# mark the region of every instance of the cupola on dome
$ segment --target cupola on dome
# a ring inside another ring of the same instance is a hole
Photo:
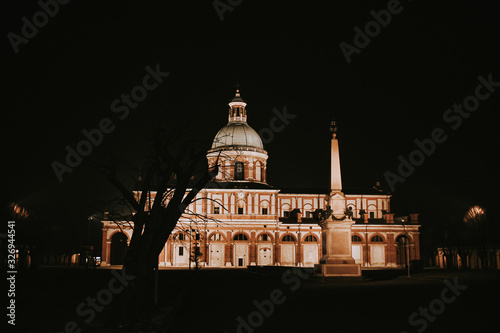
[[[247,119],[246,102],[241,97],[238,88],[234,97],[229,104],[230,107],[228,120],[228,124],[221,129],[219,131],[215,137],[212,144],[212,149],[228,147],[234,148],[239,147],[245,147],[263,149],[263,144],[261,139],[257,132],[246,123]]]

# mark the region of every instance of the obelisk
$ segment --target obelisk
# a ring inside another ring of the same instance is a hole
[[[352,256],[351,233],[351,227],[355,223],[350,217],[346,215],[346,199],[342,189],[339,148],[336,123],[333,120],[330,127],[331,137],[331,172],[330,193],[329,200],[330,202],[331,214],[323,221],[319,223],[322,228],[322,251],[323,255],[319,264],[315,265],[315,274],[321,276],[361,276],[361,268],[360,264],[356,264]]]

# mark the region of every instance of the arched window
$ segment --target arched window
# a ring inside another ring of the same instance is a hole
[[[404,235],[401,235],[396,238],[396,243],[397,241],[398,245],[407,245],[405,244],[409,243],[408,237]]]
[[[295,238],[291,235],[288,234],[282,237],[282,242],[295,242]]]
[[[219,233],[215,233],[210,236],[210,241],[223,241],[224,239],[223,235]]]
[[[269,206],[269,202],[267,201],[262,201],[260,205],[261,207],[261,214],[263,215],[267,215],[269,212],[268,208]]]
[[[384,240],[381,236],[377,235],[376,235],[371,238],[371,242],[378,242],[376,243],[384,242]]]
[[[290,204],[286,203],[287,204],[283,204],[281,208],[283,213],[282,212],[283,216],[284,217],[288,217],[290,216],[290,212],[291,208]]]
[[[247,236],[243,234],[239,233],[240,234],[235,235],[233,239],[236,241],[244,241],[248,240]]]
[[[309,235],[305,237],[304,241],[307,242],[317,242],[317,238],[313,235]]]
[[[362,240],[360,236],[356,235],[352,235],[352,242],[362,242]]]
[[[127,236],[123,233],[119,232],[114,234],[111,238],[111,248],[110,261],[112,265],[123,265],[127,250],[127,240],[128,242]]]
[[[183,233],[178,233],[175,237],[176,240],[179,241],[184,241],[185,239],[185,234]]]
[[[235,168],[234,171],[235,176],[234,179],[237,180],[244,180],[244,166],[243,162],[236,162],[234,168]]]
[[[264,242],[268,241],[272,241],[271,236],[265,233],[260,235],[259,234],[258,241],[262,241]]]

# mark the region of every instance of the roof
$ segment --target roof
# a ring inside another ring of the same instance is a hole
[[[212,189],[216,188],[223,189],[275,189],[272,186],[265,183],[258,182],[244,181],[235,181],[231,182],[209,182],[205,187],[205,188]]]
[[[407,225],[405,226],[412,225],[420,225],[417,223],[411,223],[411,221],[404,223],[396,219],[394,219],[394,223],[387,223],[385,219],[383,218],[368,218],[368,223],[364,223],[364,220],[361,218],[357,219],[352,219],[354,220],[356,225],[382,225],[380,224],[387,225]]]
[[[329,189],[325,188],[281,188],[283,189],[276,188],[268,184],[260,182],[244,181],[235,181],[231,182],[209,182],[204,188],[211,189],[217,188],[224,189],[273,189],[280,190],[280,194],[300,194],[323,195],[329,195],[330,193]],[[346,194],[375,195],[387,195],[390,193],[369,188],[362,190],[364,189],[352,189],[342,190]],[[134,190],[138,191],[142,190],[142,181],[138,180],[134,186]],[[156,184],[152,184],[150,190],[155,191],[156,189]],[[169,188],[175,187],[175,184],[171,184]]]
[[[286,188],[282,188],[280,191],[281,194],[308,194],[327,195],[331,194],[329,188],[300,188],[288,187]],[[374,187],[370,188],[351,188],[343,189],[342,192],[347,195],[359,194],[362,195],[390,195],[390,192],[382,190],[377,189]]]
[[[263,144],[261,139],[258,133],[251,127],[247,123],[243,122],[231,122],[219,130],[213,141],[211,148],[232,147],[237,146],[252,147],[256,148],[263,149]]]
[[[283,223],[284,224],[318,224],[319,222],[319,221],[313,218],[302,218],[302,222],[298,223],[296,218],[286,217],[279,217],[279,221]]]
[[[235,95],[231,101],[232,102],[245,102],[241,97],[239,91],[240,90],[237,90]]]
[[[209,189],[253,189],[257,190],[264,189],[275,189],[274,187],[265,183],[260,182],[242,181],[235,181],[231,182],[208,182],[204,188]],[[133,190],[136,191],[142,191],[143,181],[139,180],[135,184]],[[157,184],[151,184],[150,189],[152,191],[157,191]],[[194,181],[190,181],[190,184],[188,185],[188,189],[192,188],[195,184],[194,185]],[[175,188],[176,184],[173,183],[168,185],[168,188]]]

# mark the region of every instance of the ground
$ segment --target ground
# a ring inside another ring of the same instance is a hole
[[[441,332],[500,332],[500,322],[498,318],[498,301],[500,297],[500,271],[466,271],[426,270],[409,278],[401,271],[364,271],[364,278],[340,278],[326,279],[310,278],[291,269],[281,268],[268,271],[251,271],[244,269],[214,270],[204,269],[198,271],[176,270],[160,270],[159,275],[159,314],[156,322],[168,321],[166,327],[169,332],[341,332]],[[109,288],[108,283],[114,276],[111,269],[45,268],[18,274],[16,288],[16,332],[62,332],[67,322],[75,320],[83,332],[112,332],[101,327],[113,306],[113,301],[88,324],[83,321],[90,315],[80,316],[76,313],[77,307],[89,297],[96,297],[101,290]],[[436,314],[429,312],[428,319],[418,313],[421,309],[433,307]],[[449,281],[455,291],[442,291],[449,286],[444,281]],[[414,326],[408,321],[413,314]],[[442,301],[443,294],[448,303]]]

